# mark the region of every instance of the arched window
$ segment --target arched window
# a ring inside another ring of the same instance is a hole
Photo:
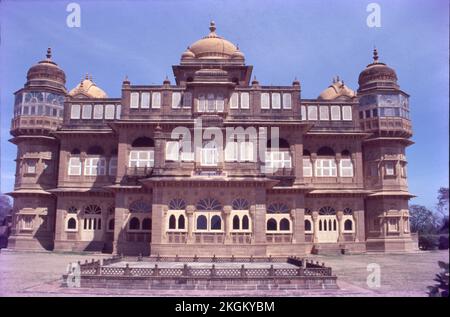
[[[345,219],[344,226],[344,230],[348,231],[352,231],[353,229],[353,224],[352,220],[348,219],[346,221]]]
[[[70,218],[67,223],[67,229],[76,229],[77,227],[77,222],[75,218]]]
[[[67,212],[69,213],[76,214],[77,214],[77,208],[73,206],[69,207]]]
[[[185,219],[184,215],[180,215],[178,219],[178,229],[185,229]]]
[[[280,225],[280,231],[289,231],[290,229],[290,223],[288,219],[284,218],[282,220],[281,218]]]
[[[220,230],[221,228],[221,220],[220,216],[216,215],[214,215],[211,219],[211,229],[214,230]]]
[[[169,203],[169,210],[185,210],[186,208],[186,203],[183,199],[175,198],[177,199],[172,199]]]
[[[343,213],[345,215],[353,215],[352,209],[350,208],[344,208]]]
[[[134,230],[139,230],[140,228],[140,222],[138,218],[134,217],[132,218],[131,219],[129,223],[129,229]]]
[[[307,215],[312,215],[312,212],[310,208],[305,208],[304,214]]]
[[[104,153],[103,148],[97,145],[95,146],[91,146],[87,151],[87,155],[103,155]]]
[[[92,204],[94,205],[89,205],[85,207],[84,212],[86,214],[92,214],[90,215],[98,214],[96,215],[101,214],[101,208],[97,205],[96,205]]]
[[[329,206],[325,206],[325,207],[320,208],[319,213],[319,215],[334,215],[336,214],[335,209]]]
[[[277,223],[275,219],[271,218],[269,220],[268,218],[267,225],[267,230],[270,231],[276,231],[277,229]]]
[[[346,149],[342,151],[341,154],[342,157],[347,157],[351,156],[351,155],[349,150]]]
[[[108,225],[108,230],[113,231],[114,231],[115,221],[114,219],[110,219]]]
[[[132,147],[134,148],[147,147],[154,147],[154,143],[153,139],[146,137],[138,137],[140,138],[136,138],[132,143]]]
[[[311,221],[307,219],[304,222],[304,230],[307,231],[311,231],[312,229]]]
[[[233,229],[237,230],[240,229],[240,220],[238,216],[236,214],[233,218]]]
[[[207,220],[206,216],[202,215],[199,215],[197,219],[197,230],[206,230],[207,228]]]
[[[249,219],[247,215],[244,215],[242,219],[242,229],[244,230],[248,230],[249,228]]]
[[[211,198],[207,198],[199,201],[196,206],[197,210],[206,210],[204,211],[211,210],[221,210],[222,208],[222,207],[218,200]]]
[[[129,208],[130,212],[135,213],[150,213],[151,211],[151,205],[142,200],[138,200],[131,203]]]
[[[249,208],[249,204],[247,200],[242,198],[238,198],[234,200],[233,199],[232,206],[233,210],[248,210]]]
[[[151,230],[152,224],[151,218],[144,218],[142,222],[142,229],[145,230]]]
[[[171,215],[169,218],[169,229],[176,229],[176,219],[174,215]]]
[[[267,213],[288,213],[289,211],[289,209],[287,205],[283,203],[271,203],[267,209]]]
[[[325,146],[326,147],[322,147],[317,151],[317,155],[320,156],[335,156],[335,153],[333,149],[329,147]]]

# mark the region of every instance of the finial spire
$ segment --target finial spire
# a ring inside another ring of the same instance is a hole
[[[46,55],[47,59],[51,59],[52,55],[52,54],[50,46],[47,50],[47,54]]]
[[[378,57],[378,52],[376,47],[374,47],[373,54],[373,59],[374,63],[378,63],[379,55]]]
[[[211,33],[214,33],[216,29],[215,23],[214,21],[210,21],[210,25],[209,29]]]
[[[87,81],[89,79],[89,75],[90,74],[86,73],[85,78]]]

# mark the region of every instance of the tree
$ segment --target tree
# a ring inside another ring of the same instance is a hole
[[[449,263],[444,263],[446,262],[439,261],[438,264],[442,271],[437,274],[436,275],[434,280],[436,284],[428,287],[429,290],[428,295],[431,297],[448,297],[449,295]]]
[[[0,225],[2,221],[11,211],[11,202],[8,196],[4,195],[0,195]]]
[[[438,212],[442,215],[442,224],[440,230],[442,232],[447,232],[448,234],[449,228],[449,188],[441,187],[438,191],[438,199],[437,208]]]
[[[409,207],[410,217],[410,224],[412,232],[417,232],[421,234],[427,234],[436,233],[438,230],[438,218],[435,213],[428,209],[424,206],[420,205],[412,205]]]

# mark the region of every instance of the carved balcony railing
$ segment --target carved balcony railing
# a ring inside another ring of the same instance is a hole
[[[275,243],[273,244],[280,243],[291,243],[292,241],[292,234],[290,233],[266,233],[266,242],[269,243]]]

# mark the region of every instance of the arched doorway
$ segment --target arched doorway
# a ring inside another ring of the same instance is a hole
[[[331,207],[327,206],[323,207],[319,210],[318,220],[318,226],[317,239],[319,243],[332,243],[337,242],[339,234],[338,229],[338,223],[335,210]]]

